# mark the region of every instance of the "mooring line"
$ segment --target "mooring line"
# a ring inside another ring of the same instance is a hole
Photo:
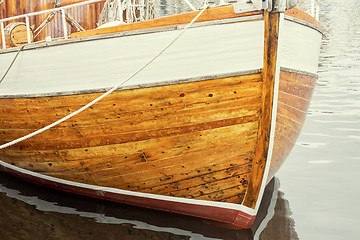
[[[15,57],[11,63],[7,70],[3,76],[0,81],[1,84],[2,82],[5,78],[8,73],[12,67],[20,52],[24,49],[26,45],[22,45],[19,49]]]
[[[208,7],[210,5],[206,4],[205,4],[203,8],[197,15],[179,34],[167,45],[156,55],[148,62],[131,75],[129,77],[112,88],[105,93],[86,105],[74,112],[55,122],[34,132],[29,134],[2,145],[0,145],[0,149],[3,149],[25,140],[32,137],[37,135],[63,122],[80,113],[90,107],[104,98],[130,80],[149,65],[155,60],[163,53],[176,41],[182,36],[185,32],[200,16]]]

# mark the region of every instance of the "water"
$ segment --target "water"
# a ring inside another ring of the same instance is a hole
[[[259,214],[252,229],[238,230],[224,229],[213,223],[185,216],[129,206],[71,195],[53,190],[40,187],[0,173],[0,239],[36,239],[40,240],[53,239],[151,239],[159,240],[164,239],[233,239],[250,240],[255,236],[260,239],[294,239],[298,236],[294,229],[294,223],[290,216],[288,201],[283,198],[283,193],[279,191],[279,179],[274,179],[269,184],[266,190]],[[276,233],[281,229],[281,234]]]
[[[325,33],[322,46],[319,70],[319,77],[305,125],[296,146],[278,174],[282,184],[281,190],[285,192],[285,197],[289,200],[295,222],[295,227],[300,239],[335,239],[359,239],[360,230],[358,226],[360,213],[359,201],[360,197],[358,173],[360,166],[360,18],[359,14],[360,10],[359,1],[353,0],[343,0],[337,1],[323,0],[321,4],[322,11],[320,17]]]
[[[323,26],[325,34],[322,46],[318,81],[305,125],[296,145],[291,154],[277,175],[280,187],[274,183],[274,191],[268,188],[267,201],[261,207],[265,209],[257,220],[262,223],[250,230],[238,231],[221,229],[206,222],[172,214],[164,213],[68,195],[28,184],[5,175],[0,174],[0,239],[155,239],[252,239],[257,236],[261,239],[327,239],[358,239],[360,234],[359,222],[360,210],[359,202],[360,196],[358,174],[360,166],[360,7],[357,0],[322,0],[320,20]]]

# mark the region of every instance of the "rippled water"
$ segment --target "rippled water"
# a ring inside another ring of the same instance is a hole
[[[33,186],[0,173],[0,239],[160,239],[251,239],[255,237],[261,239],[337,239],[358,239],[360,235],[359,221],[360,211],[359,202],[360,196],[358,174],[360,167],[360,13],[359,1],[354,0],[322,0],[320,20],[323,26],[325,34],[322,46],[318,81],[305,125],[296,146],[277,176],[281,184],[280,190],[274,182],[274,189],[268,189],[267,200],[263,205],[265,209],[252,230],[237,231],[220,229],[206,222],[179,216],[72,196]]]
[[[281,190],[285,192],[285,197],[289,200],[295,222],[295,227],[300,239],[359,239],[360,233],[359,223],[360,209],[359,203],[360,195],[359,187],[360,153],[360,15],[359,1],[353,0],[322,0],[320,20],[325,32],[321,53],[318,84],[315,90],[306,122],[296,146],[278,174],[282,185]]]
[[[258,216],[252,229],[238,230],[225,229],[213,223],[195,218],[124,205],[76,196],[37,186],[0,173],[0,239],[35,239],[39,240],[56,239],[97,239],[127,239],[131,240],[144,239],[160,240],[165,239],[204,239],[249,240],[254,238],[263,240],[270,239],[297,239],[297,234],[294,228],[294,221],[289,217],[290,213],[288,201],[283,198],[283,193],[279,191],[279,181],[276,177],[267,186]]]

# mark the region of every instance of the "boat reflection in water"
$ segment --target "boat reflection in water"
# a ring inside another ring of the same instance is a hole
[[[225,229],[211,222],[191,217],[124,205],[105,201],[76,196],[40,187],[0,173],[0,239],[7,239],[131,239],[242,239],[298,239],[295,231],[293,221],[290,217],[289,203],[283,197],[283,193],[279,191],[279,180],[275,177],[267,186],[259,212],[252,229],[237,230]]]

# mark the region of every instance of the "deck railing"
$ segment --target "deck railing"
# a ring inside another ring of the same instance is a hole
[[[155,18],[154,0],[107,0],[104,5],[102,12],[100,14],[99,19],[97,24],[99,27],[109,22],[117,22],[121,24],[129,23],[151,19]]]
[[[318,21],[319,19],[319,13],[320,9],[319,0],[311,0],[310,15],[313,17]]]
[[[11,17],[3,19],[0,19],[0,25],[2,41],[2,48],[6,50],[6,45],[5,32],[4,23],[9,21],[21,19],[25,19],[25,21],[27,32],[27,42],[30,43],[32,42],[30,30],[30,17],[53,13],[55,14],[61,12],[62,14],[63,36],[63,38],[67,39],[69,38],[68,33],[65,10],[66,10],[77,7],[94,3],[102,2],[105,0],[90,0],[83,2],[77,3],[70,5],[51,9],[35,12],[25,14]]]
[[[32,37],[30,17],[42,15],[47,14],[47,15],[61,13],[62,34],[60,29],[60,39],[69,39],[69,34],[67,22],[69,20],[67,17],[66,11],[78,7],[85,5],[93,4],[102,2],[106,2],[105,5],[111,3],[115,3],[118,5],[116,10],[118,15],[121,16],[120,23],[130,23],[137,20],[136,17],[140,20],[145,20],[150,18],[154,18],[154,13],[150,13],[148,12],[141,16],[140,17],[136,15],[136,11],[140,12],[145,10],[147,11],[151,10],[148,5],[145,4],[146,1],[152,4],[154,0],[107,0],[89,0],[69,5],[36,12],[29,13],[21,15],[11,17],[3,19],[0,19],[0,26],[2,45],[2,50],[7,48],[5,28],[5,24],[4,23],[12,21],[21,19],[25,20],[26,28],[26,38],[28,44],[32,43],[34,39],[38,33],[36,33],[35,37]],[[311,0],[311,4],[309,14],[318,20],[319,18],[319,0]],[[233,3],[235,0],[208,0],[208,2],[219,2],[219,6],[228,3]],[[103,24],[102,18],[105,19],[107,18],[106,14],[108,14],[104,8],[103,12],[100,15],[99,21],[97,22],[99,26]],[[184,4],[188,6],[192,10],[196,10],[196,9],[189,0],[183,0]],[[264,4],[264,1],[258,0],[250,0],[254,3],[260,1],[259,5]],[[128,16],[130,13],[132,17],[126,16],[125,22],[122,17],[125,12]],[[41,41],[45,41],[50,38],[46,38]],[[43,28],[41,28],[40,31],[41,32]],[[83,27],[77,25],[81,28]],[[1,4],[2,0],[0,0]],[[266,2],[269,0],[265,0]],[[77,23],[76,21],[73,22]]]
[[[62,30],[63,32],[60,38],[67,39],[69,38],[68,27],[66,22],[69,20],[67,17],[66,11],[78,7],[95,3],[106,2],[105,5],[109,2],[118,4],[116,11],[118,11],[118,15],[122,16],[123,12],[126,14],[124,22],[122,18],[119,22],[125,23],[129,23],[140,20],[145,20],[155,16],[154,15],[153,10],[149,4],[143,2],[148,1],[151,5],[153,0],[114,0],[110,1],[98,0],[89,0],[69,5],[36,12],[29,13],[21,15],[11,17],[3,19],[0,19],[0,27],[2,43],[2,49],[7,49],[5,35],[5,25],[4,23],[12,21],[21,19],[25,21],[27,32],[26,36],[28,45],[33,41],[31,33],[32,29],[31,28],[30,17],[48,14],[56,15],[57,13],[61,13]],[[186,5],[192,10],[196,10],[189,0],[183,0]],[[103,10],[103,18],[106,18],[107,16],[104,17],[107,13]],[[101,19],[98,23],[102,24]],[[144,9],[146,10],[146,13],[143,13]],[[142,16],[137,15],[142,13]]]

